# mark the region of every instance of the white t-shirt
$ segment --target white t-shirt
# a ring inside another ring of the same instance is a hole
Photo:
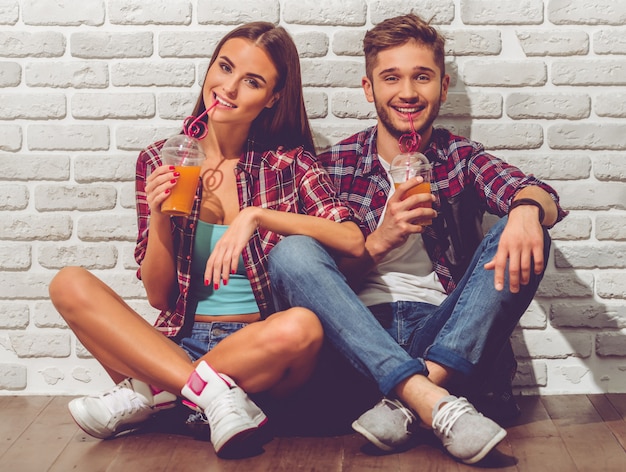
[[[378,304],[399,301],[410,301],[423,302],[438,305],[446,298],[446,293],[434,270],[423,243],[422,234],[411,234],[403,245],[389,252],[371,272],[367,275],[362,289],[358,295],[365,305],[370,306]],[[390,166],[385,160],[379,157],[380,162],[388,173]],[[393,195],[395,189],[392,185],[388,198]]]

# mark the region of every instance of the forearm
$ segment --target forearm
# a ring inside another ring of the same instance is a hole
[[[541,223],[544,226],[549,227],[556,223],[558,216],[558,210],[556,205],[549,193],[537,186],[532,185],[523,188],[514,197],[513,201],[524,198],[528,198],[537,201],[542,207],[545,213],[545,217]]]
[[[359,258],[343,258],[339,263],[339,267],[342,272],[347,278],[353,289],[358,289],[362,281],[367,274],[374,269],[387,252],[392,248],[386,244],[378,236],[377,230],[375,231],[366,238],[365,245],[365,251]]]
[[[314,216],[264,209],[255,207],[255,218],[258,226],[282,235],[303,235],[312,237],[328,248],[348,257],[358,257],[362,255],[364,250],[364,238],[359,228],[354,222],[348,221],[339,223],[328,219]]]
[[[150,304],[154,307],[162,310],[170,308],[169,304],[176,287],[176,275],[175,258],[169,217],[165,215],[153,214],[148,235],[148,242],[145,255],[141,265],[141,276]]]

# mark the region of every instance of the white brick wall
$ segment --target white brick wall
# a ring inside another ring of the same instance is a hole
[[[521,392],[536,393],[626,392],[626,3],[613,0],[421,0],[241,0],[232,3],[213,0],[0,0],[0,329],[0,394],[73,394],[96,391],[111,384],[102,370],[75,339],[47,299],[47,286],[55,271],[67,264],[80,264],[96,272],[150,321],[156,315],[144,299],[132,256],[135,234],[133,174],[137,151],[154,140],[172,135],[191,109],[213,48],[221,36],[237,24],[256,19],[279,22],[293,34],[301,54],[307,104],[319,147],[323,148],[373,122],[373,108],[364,99],[359,85],[363,72],[360,40],[367,28],[387,17],[413,11],[433,20],[447,37],[448,71],[452,76],[452,88],[440,122],[457,132],[470,135],[507,160],[555,185],[572,215],[552,231],[555,242],[549,269],[538,295],[514,335],[514,346],[520,360],[517,384]]]

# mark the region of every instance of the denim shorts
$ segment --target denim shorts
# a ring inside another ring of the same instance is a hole
[[[215,347],[223,339],[244,327],[250,323],[234,322],[194,322],[190,335],[181,339],[178,344],[187,352],[192,361],[196,361]]]

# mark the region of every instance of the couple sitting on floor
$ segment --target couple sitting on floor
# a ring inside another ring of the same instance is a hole
[[[505,437],[506,431],[492,419],[485,394],[494,402],[509,394],[515,365],[508,338],[535,294],[546,267],[550,244],[547,229],[565,216],[553,188],[488,153],[477,143],[432,126],[447,95],[450,79],[445,72],[443,37],[431,26],[412,13],[383,21],[365,34],[365,97],[376,106],[378,124],[351,136],[317,157],[303,101],[298,52],[285,29],[263,22],[246,23],[227,34],[215,48],[193,116],[201,118],[207,132],[200,144],[206,156],[190,216],[168,216],[160,208],[180,177],[175,168],[161,163],[162,140],[149,146],[138,155],[136,183],[138,238],[135,255],[150,304],[162,311],[153,327],[88,270],[64,267],[50,283],[50,298],[79,340],[102,365],[117,385],[106,393],[73,399],[68,408],[79,426],[94,437],[107,438],[137,426],[181,400],[205,417],[216,453],[224,458],[237,453],[267,421],[266,411],[280,411],[281,398],[294,398],[342,360],[378,399],[355,393],[353,408],[368,397],[369,405],[359,411],[352,427],[384,451],[406,448],[416,425],[432,429],[452,456],[467,463],[477,463]],[[402,144],[407,135],[415,145],[407,151],[423,153],[432,165],[431,194],[408,195],[422,180],[413,178],[394,189],[389,173],[392,158],[406,150]],[[502,218],[483,236],[480,224],[484,210]],[[316,389],[327,391],[330,404],[338,384],[317,384]]]

